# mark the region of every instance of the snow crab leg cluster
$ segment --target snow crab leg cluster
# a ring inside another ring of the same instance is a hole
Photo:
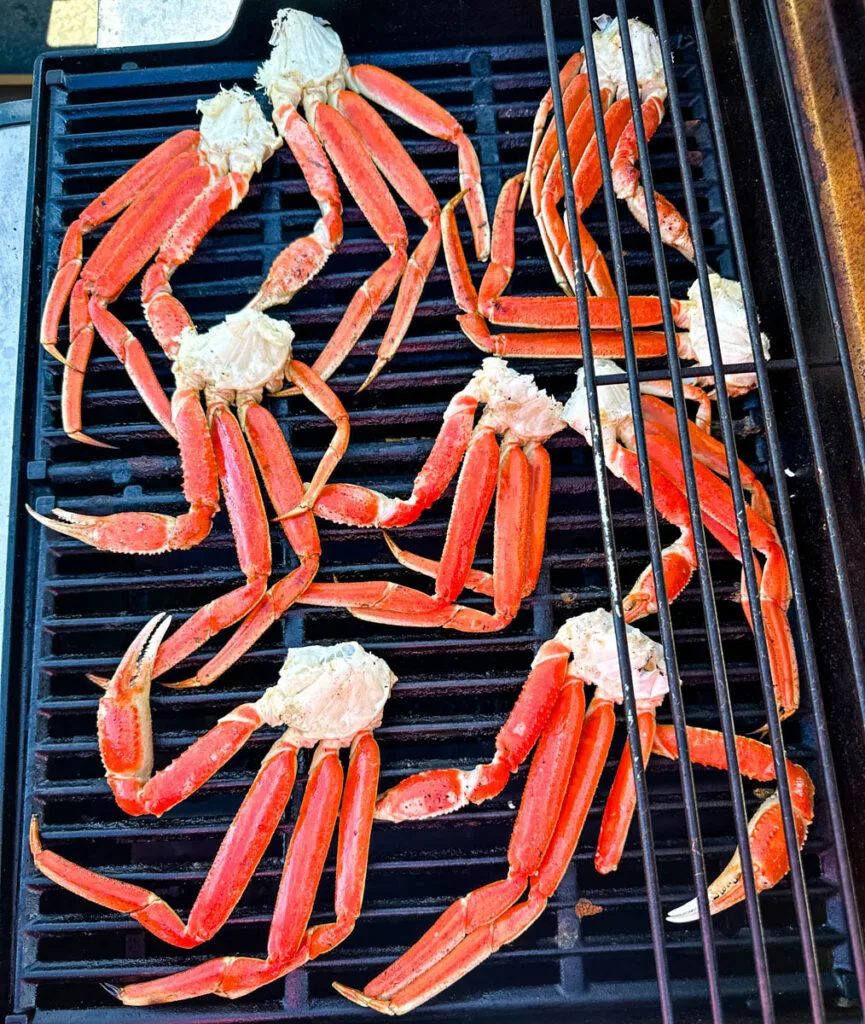
[[[378,800],[375,817],[396,823],[451,813],[470,803],[478,804],[500,793],[512,774],[536,747],[509,845],[507,878],[477,889],[453,903],[406,953],[365,986],[362,992],[337,983],[336,989],[355,1002],[387,1014],[404,1014],[438,994],[507,943],[512,942],[536,920],[559,885],[575,851],[612,742],[615,723],[614,706],[623,700],[611,613],[601,609],[568,620],[554,638],[541,646],[518,700],[497,737],[494,759],[470,770],[434,769],[405,779]],[[633,626],[626,627],[644,760],[652,753],[674,759],[679,755],[672,727],[655,725],[655,710],[669,691],[662,649]],[[766,798],[747,826],[758,892],[774,885],[790,870],[777,796]],[[617,867],[635,805],[630,755],[626,750],[606,803],[596,857],[598,871],[611,871]],[[739,851],[709,888],[710,910],[717,914],[745,898]],[[813,784],[803,768],[787,761],[787,771],[794,802],[799,845],[803,845],[813,816]],[[771,748],[755,739],[738,737],[736,746],[742,774],[768,782],[775,779]],[[692,762],[726,771],[727,763],[721,733],[688,727],[689,750]],[[696,920],[696,902],[692,901],[670,913],[672,922]],[[586,709],[584,686],[595,686],[594,696]]]
[[[162,814],[181,803],[218,772],[261,726],[284,728],[266,756],[219,849],[185,923],[167,903],[150,890],[98,874],[42,847],[35,817],[31,823],[30,844],[36,867],[59,885],[103,907],[129,916],[158,938],[182,949],[194,948],[213,937],[233,912],[281,821],[294,786],[299,750],[313,749],[304,796],[286,856],[264,958],[222,956],[177,974],[110,990],[126,1005],[150,1005],[212,994],[235,999],[277,979],[337,946],[350,933],[361,910],[380,761],[374,734],[396,678],[385,662],[354,643],[289,650],[277,681],[255,702],[237,706],[164,769],[154,774],[149,702],[158,646],[171,620],[157,615],[140,632],[108,684],[98,712],[99,745],[108,783],[119,806],[130,815]],[[334,921],[309,927],[309,921],[338,816],[339,820]],[[350,747],[349,769],[344,775],[338,751]]]
[[[111,679],[90,678],[104,689],[96,722],[108,787],[128,815],[163,814],[201,788],[261,727],[282,728],[225,836],[186,922],[155,892],[95,873],[44,847],[34,817],[29,842],[38,870],[82,898],[131,917],[164,942],[190,949],[212,938],[232,914],[286,812],[302,748],[314,749],[276,900],[265,958],[221,956],[174,975],[110,990],[127,1005],[147,1005],[213,994],[235,999],[285,975],[344,941],[361,911],[373,818],[393,823],[448,814],[497,796],[534,752],[507,853],[507,876],[457,899],[419,941],[361,991],[335,984],[346,998],[386,1014],[404,1014],[440,992],[537,921],[571,862],[615,739],[616,707],[624,702],[612,615],[602,608],[570,619],[541,647],[487,764],[423,771],[377,797],[380,757],[374,734],[396,678],[385,663],[355,643],[289,649],[277,681],[256,700],[233,709],[166,767],[155,772],[149,696],[152,682],[228,627],[238,627],[219,651],[182,686],[209,686],[295,602],[348,609],[357,618],[391,625],[487,632],[505,629],[537,585],[543,558],[552,473],[546,442],[569,426],[591,442],[585,374],[565,406],[500,357],[582,358],[581,325],[592,330],[596,372],[611,375],[626,350],[618,302],[603,255],[578,217],[590,324],[578,323],[569,237],[560,210],[564,185],[549,92],[538,106],[526,170],[504,183],[490,233],[477,156],[461,125],[434,101],[381,67],[349,64],[336,31],[319,18],[290,8],[279,12],[257,81],[273,106],[273,131],[253,96],[235,87],[199,103],[200,130],[180,132],[144,158],[86,208],[67,231],[42,320],[41,345],[64,364],[62,423],[70,438],[97,445],[82,429],[83,380],[97,331],[124,366],[153,415],[179,443],[186,511],[176,517],[144,511],[97,517],[61,510],[32,516],[48,528],[105,551],[147,555],[192,548],[208,535],[223,494],[245,583],[199,609],[169,637],[170,617],[158,614],[138,634]],[[396,300],[365,389],[393,358],[408,328],[439,250],[443,248],[463,332],[488,358],[449,402],[431,451],[405,498],[330,479],[349,443],[349,415],[328,384],[385,301]],[[314,228],[281,251],[248,305],[202,333],[172,290],[172,278],[218,221],[243,200],[255,175],[284,141],[320,210]],[[311,367],[292,358],[293,329],[266,311],[287,303],[320,272],[343,239],[341,180],[389,254],[354,293],[335,331]],[[791,581],[768,495],[758,477],[740,461],[750,531],[778,712],[783,720],[799,708],[798,670],[788,614]],[[664,583],[670,602],[686,588],[697,563],[670,383],[639,386],[656,511],[680,532],[661,554]],[[662,648],[631,624],[657,611],[657,579],[648,567],[623,603],[642,760],[679,757],[675,731],[655,718],[670,688]],[[593,38],[614,189],[644,229],[647,219],[618,21],[603,17]],[[724,446],[710,434],[713,377],[685,384],[684,397],[698,406],[689,436],[704,525],[734,559],[742,560]],[[316,519],[382,532],[399,565],[434,580],[434,594],[390,581],[315,583],[322,554]],[[560,75],[579,216],[592,203],[603,181],[584,52],[569,59]],[[302,481],[285,437],[263,397],[301,394],[334,424],[334,435],[308,484]],[[456,147],[461,190],[442,210],[428,182],[376,107]],[[629,388],[608,384],[598,390],[606,467],[639,492],[641,487]],[[614,871],[621,860],[636,804],[631,749],[625,744],[605,805],[594,862],[599,873]],[[548,261],[563,295],[506,295],[516,269],[515,216],[528,194]],[[779,800],[766,797],[747,826],[756,889],[770,889],[790,870]],[[667,93],[658,38],[648,25],[628,21],[647,142],[663,117]],[[747,362],[752,350],[739,284],[710,273],[710,297],[725,363]],[[169,402],[141,344],[108,308],[142,270],[141,302],[153,336],[171,363],[175,387]],[[399,547],[388,532],[413,524],[457,480],[441,558],[424,557]],[[670,299],[680,359],[710,364],[706,316],[696,282],[684,300]],[[628,299],[638,359],[667,355],[660,297]],[[814,815],[814,788],[804,767],[785,762],[800,849]],[[338,817],[335,921],[308,925]],[[270,529],[259,478],[299,564],[271,587]],[[739,851],[707,890],[713,915],[746,898]],[[763,783],[776,780],[772,749],[755,738],[736,738],[740,772]],[[727,771],[724,737],[711,729],[686,727],[692,762]],[[655,194],[663,240],[693,261],[690,227],[668,200]],[[465,203],[477,259],[490,262],[475,289],[455,216]],[[494,505],[492,572],[473,568],[481,530]],[[413,252],[394,193],[423,221],[426,230]],[[723,387],[736,396],[756,386],[754,374],[726,375]],[[492,612],[456,603],[465,589],[492,599]],[[699,913],[695,899],[668,913],[671,923],[693,922]],[[86,262],[83,237],[117,217]],[[59,324],[69,304],[69,345],[59,353]],[[345,774],[338,754],[351,749]]]

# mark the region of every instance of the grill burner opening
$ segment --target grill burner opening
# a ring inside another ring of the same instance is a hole
[[[110,673],[138,628],[157,610],[183,616],[242,580],[224,513],[199,549],[148,559],[99,552],[32,528],[27,619],[33,636],[21,759],[25,797],[18,825],[38,812],[46,846],[110,875],[154,888],[184,915],[273,734],[264,729],[200,793],[159,820],[123,816],[104,784],[95,735],[96,693],[84,673]],[[303,785],[236,912],[218,935],[200,950],[174,951],[122,917],[85,903],[38,875],[22,853],[14,923],[13,1006],[29,1020],[71,1024],[77,1021],[348,1019],[362,1014],[331,991],[332,979],[359,986],[412,943],[453,898],[504,875],[507,842],[526,773],[524,768],[497,800],[440,820],[374,828],[364,911],[352,936],[328,956],[235,1004],[214,998],[144,1012],[120,1007],[97,983],[152,978],[221,954],[262,955],[286,845]],[[207,690],[153,690],[157,766],[165,764],[229,708],[272,685],[287,646],[355,639],[387,660],[400,679],[377,734],[383,753],[382,789],[419,768],[473,764],[487,756],[538,647],[570,616],[609,602],[591,451],[572,430],[552,438],[553,486],[545,563],[539,586],[508,630],[488,636],[395,630],[357,621],[341,611],[295,606],[235,668]],[[611,759],[569,874],[535,927],[418,1014],[450,1020],[494,1014],[614,1017],[657,1019],[657,983],[637,826],[616,874],[599,876],[592,861],[601,810],[616,767]],[[46,87],[42,289],[32,300],[41,307],[65,226],[94,195],[167,135],[195,123],[195,102],[231,81],[251,89],[255,62],[195,63],[194,50],[150,68],[71,72]],[[441,256],[398,356],[368,392],[352,398],[370,364],[392,307],[387,304],[332,384],[350,409],[353,439],[335,477],[404,495],[427,453],[447,402],[479,364],[481,355],[460,333]],[[85,425],[91,436],[118,446],[116,454],[69,443],[59,424],[60,367],[40,357],[28,475],[34,505],[101,514],[135,508],[173,512],[180,508],[177,448],[152,421],[114,358],[96,345],[85,391]],[[348,55],[389,68],[440,102],[460,120],[478,148],[490,212],[502,182],[523,167],[536,104],[549,84],[541,43],[360,54],[344,32]],[[257,177],[240,209],[221,222],[174,278],[175,291],[202,330],[245,303],[279,249],[315,221],[316,208],[288,151],[282,148]],[[675,70],[707,259],[723,276],[737,276],[692,24],[673,18]],[[809,769],[818,787],[817,815],[803,857],[821,973],[831,1002],[850,959],[831,860],[832,824],[825,812],[807,698],[785,730],[788,757]],[[358,211],[348,203],[345,241],[321,275],[283,312],[297,333],[297,357],[311,362],[334,328],[351,294],[384,251]],[[765,720],[752,635],[737,603],[740,567],[710,540],[714,586],[738,733],[752,732]],[[677,767],[656,757],[647,776],[664,910],[694,895]],[[806,985],[789,881],[760,897],[766,946],[779,1019],[799,1019]],[[671,609],[689,724],[717,727],[717,708],[698,586],[693,582]],[[419,581],[394,563],[381,536],[322,524],[322,579]],[[744,904],[713,920],[721,987],[730,1020],[760,1012]],[[720,871],[735,845],[727,775],[694,768],[708,873]],[[666,927],[671,987],[677,1006],[704,1010],[708,1000],[698,927]],[[621,577],[628,586],[649,561],[640,496],[610,478]],[[270,400],[307,479],[331,433],[328,423],[301,400]],[[387,117],[443,203],[458,190],[455,151]],[[554,287],[531,216],[524,210],[518,222],[518,268],[512,291],[551,294]],[[770,484],[759,402],[754,394],[733,404],[739,456]],[[622,207],[619,211],[631,294],[656,293],[650,241]],[[669,115],[650,144],[657,190],[684,207]],[[420,555],[439,553],[453,490],[398,539]],[[562,400],[573,390],[576,363],[519,361],[516,366]],[[773,340],[772,374],[779,394],[794,387],[789,345],[779,316],[763,325]],[[113,308],[154,353],[141,313],[136,283]],[[668,250],[671,293],[684,298],[695,270]],[[609,238],[600,198],[586,215],[587,227],[609,253]],[[274,579],[294,565],[282,532],[273,529]],[[313,920],[331,915],[334,848]],[[476,565],[490,568],[492,529],[486,527]],[[582,897],[605,911],[579,919],[573,907]],[[760,785],[745,783],[748,814],[760,803]],[[401,206],[414,245],[423,230],[416,218]],[[166,360],[154,356],[160,378],[171,383]],[[580,45],[562,34],[562,59]],[[627,740],[620,724],[613,757]],[[214,644],[184,665],[203,663]],[[663,542],[676,534],[662,523]]]

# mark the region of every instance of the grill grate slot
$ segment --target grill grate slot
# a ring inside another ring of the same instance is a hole
[[[84,672],[110,673],[135,632],[158,609],[184,615],[241,580],[225,515],[195,551],[151,559],[100,553],[31,527],[29,704],[23,705],[24,814],[39,814],[46,846],[118,878],[153,887],[183,914],[188,910],[228,823],[274,734],[263,732],[198,794],[157,821],[123,816],[105,790],[95,737],[96,695]],[[157,766],[163,766],[226,711],[272,683],[286,646],[353,638],[387,659],[400,679],[379,732],[385,781],[426,766],[472,765],[487,754],[538,647],[566,618],[610,600],[591,450],[571,431],[550,440],[554,479],[545,568],[538,589],[505,633],[480,636],[390,630],[326,609],[296,607],[211,689],[171,693],[156,686],[153,700]],[[599,796],[566,879],[540,922],[419,1014],[453,1020],[507,1013],[523,1018],[591,1008],[602,1021],[631,1007],[634,1019],[658,1019],[656,958],[666,942],[666,1007],[729,1007],[731,1014],[760,1012],[748,913],[742,905],[700,928],[653,928],[636,826],[615,876],[597,875],[591,862],[603,803]],[[153,1021],[345,1020],[362,1014],[331,992],[331,979],[362,984],[408,946],[452,898],[502,875],[508,837],[525,779],[524,769],[497,800],[445,820],[374,828],[366,904],[355,932],[333,954],[233,1005],[213,997],[145,1013]],[[36,1022],[139,1021],[143,1013],[120,1007],[96,984],[158,976],[224,953],[262,955],[284,852],[299,803],[297,792],[248,892],[220,935],[198,951],[174,951],[132,924],[47,883],[22,853],[15,909],[13,1007]],[[234,81],[250,89],[254,63],[207,63],[203,53],[155,68],[70,72],[46,90],[48,142],[41,183],[41,307],[65,227],[90,199],[158,142],[195,122],[195,101]],[[369,483],[386,493],[405,493],[432,443],[443,409],[480,361],[460,332],[441,256],[398,356],[370,390],[354,400],[393,306],[387,303],[333,384],[352,414],[352,445],[335,478]],[[177,448],[151,421],[115,359],[98,353],[88,374],[84,415],[89,434],[120,448],[109,454],[69,442],[59,424],[60,367],[39,355],[33,436],[27,455],[30,501],[100,514],[139,507],[169,512],[180,507]],[[529,45],[376,54],[362,58],[389,68],[446,106],[461,120],[478,148],[491,209],[502,181],[522,168],[536,104],[549,84],[544,46]],[[286,149],[268,163],[239,210],[218,224],[172,284],[199,327],[208,327],[244,303],[283,244],[312,227],[317,212]],[[656,187],[700,222],[708,264],[734,277],[741,247],[726,205],[694,26],[683,17],[670,41],[683,133],[677,140],[670,112],[650,148]],[[808,705],[785,728],[788,756],[808,769],[818,786],[818,814],[802,859],[813,925],[817,981],[832,993],[851,954],[836,875],[824,867],[838,845],[839,815],[824,810],[825,752]],[[346,243],[285,314],[297,331],[297,358],[311,361],[332,332],[352,292],[385,252],[350,200],[346,208]],[[736,602],[740,568],[711,538],[707,547],[717,605],[716,632],[738,733],[752,731],[766,720],[753,637]],[[655,759],[646,776],[646,810],[664,911],[693,896],[693,865],[677,766]],[[779,1020],[800,1008],[808,986],[789,879],[760,898],[766,961]],[[699,588],[694,582],[670,610],[688,723],[717,727],[716,691]],[[418,580],[396,566],[381,538],[322,524],[322,578]],[[706,874],[713,877],[730,858],[735,832],[729,785],[721,772],[693,769]],[[633,295],[657,292],[651,240],[620,207],[622,241],[609,228],[600,200],[585,219],[605,253],[624,246],[623,270]],[[642,501],[629,487],[608,481],[621,577],[630,584],[649,560]],[[306,403],[293,400],[270,400],[306,478],[327,442],[331,428]],[[387,117],[442,202],[459,190],[455,151]],[[774,464],[758,398],[736,400],[729,421],[741,457],[771,486]],[[518,269],[512,291],[552,293],[553,283],[529,212],[518,219]],[[453,488],[441,502],[400,535],[411,549],[429,555],[439,551]],[[517,367],[563,400],[574,386],[574,363],[521,361]],[[793,350],[779,326],[769,368],[776,393],[795,384]],[[134,284],[113,308],[153,353]],[[666,253],[671,295],[683,298],[695,272],[683,258]],[[294,564],[281,532],[273,531],[274,580]],[[332,901],[333,850],[313,916],[325,921]],[[621,723],[598,792],[607,793],[626,734]],[[602,915],[578,919],[573,908],[579,896],[606,907]],[[759,805],[758,786],[745,782],[742,802],[748,815]],[[640,376],[667,376],[665,359],[640,365]],[[486,528],[477,564],[489,567],[492,534]],[[418,220],[402,207],[413,243],[422,234]],[[153,358],[161,381],[171,382],[165,359]],[[683,184],[678,160],[684,156],[693,177]],[[212,643],[184,667],[205,662]],[[661,544],[676,534],[661,522]]]

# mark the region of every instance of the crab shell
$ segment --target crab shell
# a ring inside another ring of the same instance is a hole
[[[173,367],[178,383],[206,393],[218,394],[228,401],[234,401],[238,394],[259,402],[264,389],[275,391],[283,385],[286,366],[291,357],[291,346],[294,335],[288,323],[255,310],[245,309],[227,316],[223,321],[200,335],[194,328],[186,327],[180,336],[180,347]]]
[[[745,309],[741,284],[734,280],[725,279],[716,273],[709,273],[710,291],[720,345],[724,363],[732,364],[753,361],[753,352]],[[711,365],[711,360],[704,308],[701,298],[699,281],[695,281],[689,289],[688,299],[691,304],[690,325],[688,340],[691,351],[688,355],[702,365]],[[742,393],[756,387],[756,375],[752,373],[725,376],[726,389],[732,394]],[[769,339],[762,332],[760,336],[764,357],[769,358]]]
[[[465,391],[486,406],[479,422],[492,427],[499,435],[510,435],[521,444],[532,442],[542,443],[554,434],[564,429],[566,425],[562,417],[563,405],[538,387],[532,376],[520,374],[499,357],[484,358],[481,368],[474,373],[471,381]]]
[[[597,387],[601,429],[604,449],[607,454],[617,438],[620,425],[628,421],[632,416],[629,385],[625,384],[611,384]],[[585,370],[581,367],[577,374],[576,387],[563,409],[562,415],[565,422],[592,444],[585,374]],[[594,361],[595,375],[599,377],[623,373],[622,368],[611,360],[597,357]]]
[[[269,58],[261,65],[256,74],[256,82],[267,94],[276,110],[287,104],[297,107],[304,95],[312,94],[325,101],[328,91],[343,88],[345,75],[349,67],[339,36],[325,20],[295,9],[286,8],[279,11],[272,24],[273,31],[269,41],[273,49]]]
[[[613,619],[609,611],[600,608],[568,619],[558,632],[557,638],[572,651],[574,669],[583,680],[595,686],[598,698],[618,703],[622,703],[622,689]],[[635,696],[639,708],[658,707],[669,692],[663,649],[634,626],[626,625],[628,648]]]
[[[645,103],[651,96],[658,97],[663,103],[668,95],[659,40],[654,30],[638,19],[632,18],[628,23],[636,76],[641,102]],[[608,86],[613,92],[615,99],[627,99],[629,94],[618,20],[605,15],[594,19],[599,29],[592,37],[600,87]]]
[[[261,170],[262,164],[281,146],[282,141],[265,117],[253,95],[235,86],[230,89],[222,89],[212,98],[198,101],[197,110],[201,115],[199,148],[209,162],[217,167],[221,175],[237,172],[249,177]]]
[[[289,650],[275,685],[266,690],[255,706],[266,724],[286,727],[288,741],[296,747],[311,747],[323,740],[341,746],[349,745],[357,734],[380,726],[383,708],[397,679],[385,661],[367,651],[356,642],[347,642],[333,646],[311,646]]]

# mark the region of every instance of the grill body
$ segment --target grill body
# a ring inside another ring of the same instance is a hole
[[[110,673],[141,623],[159,609],[185,615],[241,580],[224,514],[205,543],[193,551],[149,559],[98,553],[20,520],[13,522],[5,646],[2,918],[11,923],[2,977],[9,1022],[345,1020],[362,1014],[330,991],[332,978],[361,985],[411,943],[452,898],[505,873],[505,851],[525,771],[492,803],[432,822],[375,828],[365,908],[354,934],[329,956],[234,1005],[216,998],[144,1011],[121,1008],[97,985],[160,975],[221,954],[264,955],[270,913],[301,788],[237,911],[219,935],[200,950],[176,952],[133,923],[72,897],[37,874],[21,842],[31,813],[40,815],[46,846],[111,875],[154,888],[182,913],[187,910],[271,737],[263,732],[198,794],[159,820],[125,818],[104,786],[95,737],[96,694],[83,673]],[[46,57],[38,65],[16,475],[14,494],[44,512],[55,505],[96,514],[135,508],[179,509],[179,465],[174,446],[150,420],[119,365],[97,346],[86,388],[85,428],[120,449],[107,454],[68,442],[59,425],[60,367],[38,352],[38,320],[64,228],[89,199],[168,134],[196,123],[195,101],[234,81],[250,89],[255,66],[266,54],[270,5],[248,3],[232,33],[213,46]],[[208,690],[153,693],[157,765],[163,765],[230,708],[272,684],[286,646],[356,639],[387,659],[400,679],[380,729],[385,783],[421,768],[483,760],[540,644],[570,616],[609,602],[591,451],[570,430],[550,440],[554,476],[547,549],[540,585],[508,630],[489,636],[391,630],[358,622],[343,612],[296,607],[234,668]],[[612,762],[568,875],[537,926],[418,1014],[433,1019],[545,1014],[657,1019],[657,982],[636,824],[617,874],[599,877],[591,861]],[[318,5],[340,33],[350,59],[386,66],[441,102],[463,123],[478,148],[491,212],[501,183],[523,166],[534,109],[548,84],[540,16],[532,4],[447,5]],[[784,312],[757,160],[727,13],[709,6],[706,14],[761,323],[774,342],[770,372],[834,748],[854,870],[865,871],[865,838],[855,810],[861,801],[862,737],[836,585]],[[479,363],[480,355],[459,333],[446,272],[440,257],[400,354],[368,393],[352,399],[384,330],[389,304],[333,383],[352,414],[352,443],[336,477],[404,495],[428,451],[446,403]],[[745,4],[758,89],[771,144],[801,311],[850,572],[862,579],[862,478],[842,397],[844,387],[783,99],[774,87],[766,24],[759,4]],[[175,291],[202,328],[244,304],[278,250],[313,224],[316,212],[291,156],[282,149],[254,181],[246,202],[215,229],[175,279]],[[803,860],[827,1013],[851,1020],[852,958],[839,898],[832,818],[825,809],[807,692],[799,715],[784,727],[788,753],[816,778],[819,808]],[[725,277],[737,276],[690,11],[670,3],[676,75],[707,258]],[[330,335],[350,295],[384,252],[350,201],[344,243],[325,272],[288,307],[298,358],[310,361]],[[765,720],[751,634],[738,603],[739,565],[711,543],[712,572],[737,731],[750,732]],[[693,887],[678,771],[653,761],[648,780],[656,858],[665,908],[691,898]],[[761,898],[767,956],[779,1020],[807,1019],[801,943],[787,882]],[[717,715],[699,592],[692,584],[671,610],[689,723],[717,727]],[[748,1019],[759,1010],[746,912],[740,906],[713,921],[726,1020]],[[417,580],[394,565],[380,536],[322,524],[322,578]],[[735,846],[728,780],[721,772],[695,771],[707,871],[717,874]],[[671,992],[684,1020],[706,1009],[706,972],[698,930],[666,927]],[[621,579],[629,586],[649,560],[639,496],[610,481]],[[326,443],[330,427],[302,401],[270,400],[307,479]],[[454,150],[390,120],[443,202],[458,189]],[[761,407],[753,394],[732,406],[740,456],[770,481]],[[633,295],[657,291],[648,238],[621,210],[628,280]],[[553,292],[530,216],[519,220],[517,291]],[[682,191],[669,118],[650,145],[656,187],[681,205]],[[438,553],[449,508],[447,497],[399,537],[412,551]],[[574,386],[575,363],[520,361],[516,366],[563,399]],[[151,346],[134,285],[115,306],[120,318]],[[560,57],[572,53],[580,34],[574,12],[556,9]],[[684,298],[694,268],[668,253],[671,292]],[[275,576],[294,564],[280,532],[273,531]],[[332,855],[314,916],[326,920],[332,895]],[[608,250],[602,208],[595,204],[586,223]],[[606,907],[604,914],[578,919],[573,908],[578,897]],[[651,6],[635,3],[628,12],[652,23]],[[489,531],[479,549],[479,566],[489,567]],[[644,365],[648,375],[666,373],[660,361]],[[746,784],[749,813],[760,796]],[[421,225],[406,216],[413,241]]]

